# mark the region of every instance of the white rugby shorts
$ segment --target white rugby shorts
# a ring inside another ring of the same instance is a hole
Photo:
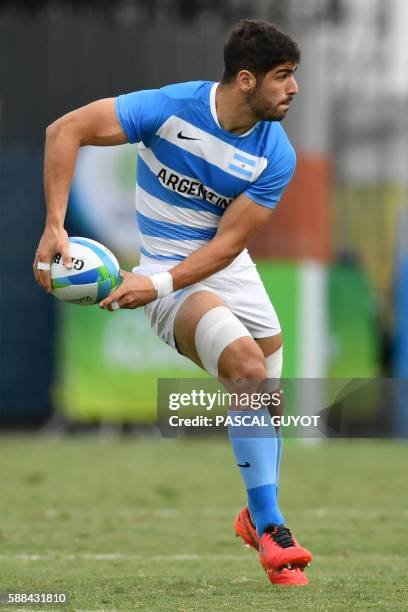
[[[254,263],[245,249],[229,266],[203,280],[160,299],[155,300],[144,307],[146,316],[153,331],[171,347],[176,348],[173,332],[174,321],[178,311],[186,299],[195,292],[204,290],[211,291],[221,298],[232,312],[245,326],[253,338],[264,338],[278,334],[281,330],[277,315],[265,289]],[[178,262],[164,262],[142,257],[140,265],[134,268],[132,272],[146,276],[165,271],[175,266]]]

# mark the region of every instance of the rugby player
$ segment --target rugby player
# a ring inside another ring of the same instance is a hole
[[[141,262],[131,273],[123,271],[123,284],[99,305],[111,311],[144,306],[151,327],[162,340],[222,381],[252,381],[255,386],[266,379],[279,380],[282,368],[282,336],[277,316],[246,248],[257,232],[270,218],[295,170],[295,154],[281,124],[298,89],[294,74],[301,58],[297,43],[269,22],[245,19],[234,25],[224,47],[225,68],[220,82],[199,81],[169,85],[159,89],[134,92],[93,102],[60,118],[47,128],[45,154],[45,191],[47,210],[45,229],[38,246],[33,266],[36,279],[46,291],[50,291],[50,263],[55,253],[62,253],[65,265],[70,268],[67,234],[63,225],[79,146],[138,143],[136,205],[141,244]],[[248,544],[259,551],[259,559],[272,584],[304,585],[308,581],[304,571],[312,557],[308,550],[300,546],[286,525],[277,500],[278,476],[281,453],[281,437],[272,426],[267,437],[253,425],[250,436],[230,433],[230,441],[246,488],[248,503],[235,520],[235,532]],[[230,409],[236,415],[239,406]]]

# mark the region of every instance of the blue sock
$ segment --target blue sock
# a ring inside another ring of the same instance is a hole
[[[285,520],[277,505],[277,483],[276,479],[277,471],[278,446],[275,429],[270,422],[270,415],[266,409],[255,411],[228,411],[228,416],[234,419],[238,416],[245,417],[249,425],[229,425],[228,429],[230,439],[238,465],[247,490],[250,514],[256,526],[258,535],[262,535],[266,527],[272,524],[277,525],[284,524]],[[253,420],[256,416],[259,423]]]
[[[276,460],[276,497],[278,500],[279,488],[279,478],[281,462],[282,454],[282,433],[280,428],[276,434],[277,447]],[[251,502],[248,496],[247,502],[250,518],[252,523],[255,527],[255,518],[253,509],[251,507]]]

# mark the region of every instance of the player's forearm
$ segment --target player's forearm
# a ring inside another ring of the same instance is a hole
[[[73,178],[76,160],[80,143],[79,139],[74,130],[61,119],[56,122],[47,128],[45,149],[44,166],[44,187],[47,210],[46,221],[47,226],[56,227],[62,227],[64,224],[70,187]]]
[[[181,263],[169,270],[173,278],[173,286],[175,291],[200,281],[230,265],[232,262],[246,246],[242,241],[238,241],[228,234],[223,234],[213,238],[212,240],[189,256]]]

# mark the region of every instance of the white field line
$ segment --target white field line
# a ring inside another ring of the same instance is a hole
[[[378,520],[383,518],[385,514],[393,518],[408,519],[408,509],[398,508],[391,509],[387,508],[377,510],[372,508],[330,508],[323,507],[298,510],[292,510],[291,515],[297,517],[326,519],[330,520],[338,516],[350,519]],[[171,520],[182,516],[185,518],[186,514],[177,509],[171,508],[159,509],[145,510],[139,509],[124,511],[119,510],[113,514],[109,515],[113,518],[134,519],[152,517],[156,519]],[[86,511],[60,512],[52,508],[46,510],[44,514],[45,519],[56,520],[62,514],[64,518],[78,519],[89,518],[96,519],[100,516],[105,519],[108,515],[102,511],[100,514],[93,511]],[[214,508],[202,508],[193,515],[197,517],[229,518],[233,520],[240,509],[233,511]]]
[[[63,554],[51,553],[49,554],[0,554],[0,561],[59,561],[57,560],[68,561],[93,560],[98,561],[133,560],[166,562],[171,561],[179,562],[190,561],[206,561],[235,560],[242,561],[241,555],[230,555],[226,554],[212,555],[186,554],[152,555],[117,553],[105,553],[101,554],[95,553]]]
[[[245,562],[245,556],[239,554],[235,555],[222,554],[208,555],[191,554],[167,555],[147,555],[135,554],[115,553],[95,554],[91,553],[69,554],[64,555],[56,553],[54,554],[0,554],[0,562],[21,561],[27,562],[62,561],[110,561],[121,560],[128,561],[135,560],[139,561],[168,562],[203,561],[207,562],[228,561],[232,561]],[[399,553],[389,554],[380,553],[376,555],[370,552],[370,559],[374,562],[376,558],[381,559],[395,559],[397,556],[404,560],[404,552]],[[332,559],[330,555],[319,554],[318,558],[320,562]],[[393,561],[394,565],[390,570],[398,570]],[[247,553],[253,557],[254,553],[250,551]],[[339,552],[338,558],[343,557]]]
[[[348,519],[377,520],[383,519],[385,515],[395,519],[408,519],[408,510],[404,509],[386,509],[386,508],[378,510],[373,509],[351,508],[344,509],[342,508],[333,509],[329,508],[317,508],[313,509],[307,509],[299,513],[294,512],[294,516],[299,515],[307,518],[332,519],[339,516]]]

